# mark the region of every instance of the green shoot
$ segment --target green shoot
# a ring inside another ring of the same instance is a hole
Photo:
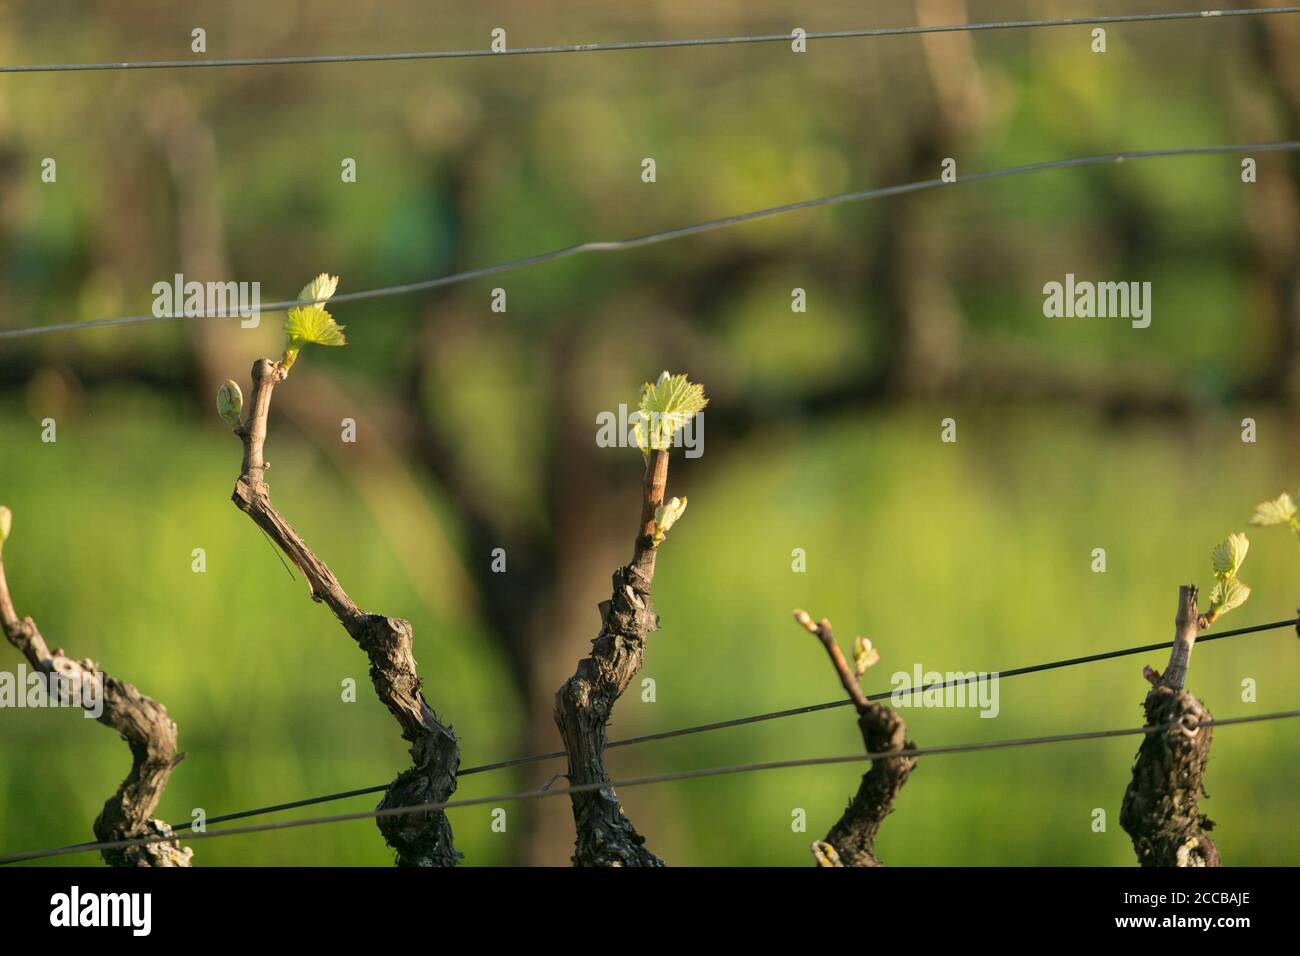
[[[1250,596],[1250,588],[1236,577],[1249,549],[1249,542],[1245,534],[1235,533],[1213,549],[1211,558],[1216,580],[1210,595],[1210,607],[1205,616],[1207,626],[1214,623],[1221,615],[1243,605]]]
[[[1297,516],[1300,511],[1294,499],[1288,493],[1284,492],[1277,499],[1263,502],[1257,505],[1254,514],[1250,520],[1250,524],[1258,526],[1270,526],[1285,525],[1290,527],[1300,539],[1300,520]]]
[[[339,281],[338,277],[322,273],[304,288],[298,296],[299,300],[316,300],[315,304],[294,307],[288,310],[285,328],[287,343],[281,364],[286,371],[291,368],[303,346],[310,344],[334,347],[340,347],[347,344],[342,328],[320,302],[333,296]]]
[[[666,503],[657,507],[655,511],[656,530],[654,536],[655,545],[664,542],[667,533],[685,511],[687,506],[687,498],[673,497]]]
[[[861,677],[868,668],[879,661],[879,654],[869,639],[861,636],[856,636],[854,642],[854,665],[856,674]]]
[[[665,450],[671,447],[675,436],[692,418],[706,407],[708,402],[701,385],[690,382],[685,374],[672,375],[665,370],[655,383],[643,385],[635,428],[635,441],[646,458],[651,450]]]

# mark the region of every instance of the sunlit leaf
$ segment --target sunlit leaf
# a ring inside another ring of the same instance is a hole
[[[317,304],[332,297],[337,288],[339,277],[322,273],[305,286],[299,294],[298,300],[302,302],[312,302]]]
[[[291,343],[296,343],[299,347],[308,344],[336,347],[346,345],[346,339],[343,333],[343,326],[338,325],[331,315],[318,305],[290,308],[285,326],[286,333]]]
[[[285,326],[287,341],[282,364],[286,370],[292,366],[303,346],[311,344],[334,347],[345,346],[347,342],[343,332],[344,327],[337,324],[331,314],[320,304],[294,306],[288,310]],[[299,294],[300,300],[326,300],[334,295],[340,278],[322,273],[305,286]]]
[[[665,370],[654,384],[646,383],[643,387],[638,410],[639,416],[635,424],[636,441],[643,451],[650,449],[658,450],[670,447],[676,433],[692,418],[708,405],[702,385],[690,382],[685,374],[672,375]]]
[[[1275,500],[1263,502],[1257,505],[1254,514],[1250,520],[1250,524],[1261,526],[1271,526],[1289,523],[1297,513],[1297,507],[1291,496],[1284,492]]]
[[[1210,615],[1217,617],[1244,604],[1250,595],[1252,589],[1235,577],[1220,578],[1212,589],[1210,597]]]
[[[686,509],[687,505],[687,498],[674,497],[665,503],[657,507],[655,513],[656,528],[655,537],[656,542],[662,542],[666,534],[679,519]]]
[[[1235,575],[1243,562],[1249,548],[1249,542],[1243,533],[1234,533],[1213,549],[1211,557],[1213,567],[1217,575],[1221,577],[1231,577]]]
[[[879,654],[870,640],[861,636],[856,636],[854,643],[854,660],[856,673],[860,676],[870,667],[879,661]]]

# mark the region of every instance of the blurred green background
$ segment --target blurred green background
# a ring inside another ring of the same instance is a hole
[[[594,635],[613,569],[630,555],[639,502],[640,456],[595,446],[595,421],[666,367],[704,382],[711,398],[702,458],[673,460],[669,490],[692,500],[660,558],[654,598],[662,620],[641,675],[657,682],[653,704],[633,684],[614,714],[613,738],[839,698],[842,692],[821,650],[788,616],[799,605],[880,647],[867,690],[886,689],[895,670],[993,670],[1169,639],[1179,583],[1210,584],[1209,548],[1244,525],[1255,503],[1300,483],[1295,407],[1300,396],[1300,171],[1294,154],[1258,154],[1259,182],[1240,183],[1240,157],[1179,158],[1035,175],[784,217],[625,253],[588,256],[414,295],[333,307],[350,347],[308,350],[276,397],[267,452],[275,501],[362,607],[411,620],[428,701],[458,731],[465,767],[558,747],[550,700]],[[800,56],[783,44],[437,62],[0,76],[0,329],[149,312],[156,280],[259,280],[265,300],[288,298],[322,269],[341,275],[340,293],[421,279],[593,239],[618,238],[812,196],[934,177],[945,156],[963,173],[1106,151],[1300,138],[1300,17],[1112,26],[1105,55],[1091,53],[1088,28],[815,42]],[[385,782],[408,765],[403,740],[367,684],[365,658],[229,499],[241,451],[212,409],[216,384],[281,348],[278,315],[254,330],[206,319],[0,341],[0,498],[16,516],[4,557],[16,605],[71,655],[91,658],[168,706],[186,754],[158,812],[170,822]],[[211,57],[483,47],[499,25],[513,46],[1181,9],[1186,4],[919,0],[819,4],[794,16],[782,2],[526,3],[118,3],[108,12],[51,1],[0,4],[0,63],[188,58],[191,28],[205,27]],[[1137,743],[1132,738],[923,759],[882,832],[878,853],[889,864],[1134,864],[1117,815]],[[836,765],[626,789],[623,806],[652,849],[674,865],[803,865],[856,787],[861,768]],[[74,711],[0,711],[0,853],[80,842],[130,765],[125,745]],[[1285,721],[1219,730],[1203,803],[1226,864],[1300,864],[1298,736]],[[997,720],[966,710],[906,710],[919,746],[1138,725],[1152,654],[1005,681]],[[609,752],[614,777],[860,750],[852,714],[840,709]],[[1220,717],[1296,708],[1300,646],[1282,629],[1197,649],[1188,686]],[[491,832],[491,805],[451,811],[465,865],[566,864],[573,826],[565,799],[507,804],[507,832]],[[371,821],[195,843],[195,865],[386,865],[392,858]],[[1043,318],[1042,286],[1070,271],[1082,278],[1153,282],[1153,324]],[[1283,530],[1254,529],[1243,575],[1254,595],[1223,627],[1285,619],[1299,602],[1300,550]],[[558,762],[462,778],[457,797],[502,793],[547,782]],[[370,808],[366,796],[267,819]],[[808,312],[791,313],[791,288],[807,289]],[[957,444],[938,440],[945,417],[958,420]],[[640,182],[642,158],[656,158],[657,183]],[[357,443],[340,441],[341,419],[357,420]],[[344,157],[357,160],[357,183],[339,181]],[[494,547],[507,549],[507,573],[490,572]],[[43,158],[57,160],[57,183],[40,182]],[[1244,417],[1257,420],[1258,442],[1240,441]],[[791,571],[791,549],[806,549],[807,572]],[[356,704],[339,699],[347,677],[359,682]],[[489,309],[495,287],[508,291],[507,312]],[[58,442],[41,442],[41,420],[53,417]],[[1090,571],[1096,547],[1107,549],[1107,573]]]

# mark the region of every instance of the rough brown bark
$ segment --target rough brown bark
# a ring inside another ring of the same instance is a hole
[[[834,848],[839,860],[822,864],[855,867],[883,866],[875,854],[875,842],[880,828],[888,814],[892,812],[896,799],[918,761],[913,756],[873,760],[870,770],[863,775],[858,790],[835,825],[828,832],[824,842]],[[865,710],[859,712],[858,724],[866,751],[872,753],[914,749],[915,745],[908,739],[905,723],[893,709],[872,702]]]
[[[894,757],[874,760],[844,812],[822,841],[813,842],[812,851],[820,866],[832,867],[874,867],[883,865],[875,854],[875,843],[880,827],[893,808],[899,794],[917,763],[916,757]],[[866,700],[857,677],[835,642],[830,622],[824,618],[815,624],[805,612],[798,611],[795,617],[806,629],[820,638],[843,685],[858,713],[858,724],[867,754],[916,749],[908,738],[905,723],[894,709]]]
[[[231,500],[255,522],[305,575],[314,601],[324,602],[369,658],[371,679],[378,696],[396,719],[409,746],[414,766],[397,776],[378,807],[384,809],[447,801],[455,790],[460,756],[458,743],[450,727],[443,724],[424,699],[412,649],[412,630],[408,621],[363,611],[351,600],[328,567],[313,552],[273,506],[263,476],[269,465],[263,455],[272,390],[288,374],[279,363],[259,358],[252,370],[253,391],[247,416],[236,431],[244,445],[243,465]],[[376,821],[388,845],[396,851],[398,866],[454,866],[461,856],[454,848],[451,825],[443,811],[383,816]]]
[[[73,661],[58,647],[52,653],[31,617],[18,618],[8,587],[2,558],[0,558],[0,623],[8,640],[23,654],[30,666],[48,676],[57,675],[88,710],[95,703],[85,697],[88,684],[98,684],[102,713],[95,719],[117,732],[127,741],[133,757],[132,769],[113,796],[108,799],[93,825],[97,840],[107,842],[151,837],[172,838],[175,832],[164,822],[152,817],[173,770],[185,755],[176,753],[177,729],[163,705],[139,692],[134,686],[103,673],[92,660]],[[116,867],[189,867],[193,850],[162,842],[101,851],[106,864]]]
[[[663,504],[668,470],[668,450],[658,450],[649,454],[644,477],[641,521],[632,561],[614,573],[611,600],[599,604],[602,628],[592,643],[592,653],[580,662],[574,674],[561,687],[555,697],[555,719],[567,751],[569,781],[573,785],[609,783],[602,759],[607,739],[606,728],[615,703],[643,665],[647,635],[658,629],[659,622],[650,599],[655,566],[655,509]],[[644,840],[624,814],[613,787],[571,795],[577,838],[572,863],[576,866],[660,866],[664,863],[644,846]]]
[[[1214,823],[1198,811],[1212,736],[1212,714],[1183,686],[1194,640],[1204,620],[1197,613],[1197,589],[1191,585],[1180,587],[1175,637],[1169,666],[1163,675],[1147,674],[1153,685],[1143,705],[1147,726],[1162,728],[1146,735],[1140,747],[1122,805],[1120,823],[1131,838],[1140,865],[1147,867],[1219,867],[1219,851],[1207,833]]]

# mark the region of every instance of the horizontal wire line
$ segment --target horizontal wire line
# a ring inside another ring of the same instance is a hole
[[[1279,152],[1300,150],[1300,141],[1272,142],[1118,151],[1090,156],[1038,162],[954,177],[953,182],[933,179],[813,198],[708,220],[620,240],[589,241],[537,254],[420,281],[334,295],[328,299],[278,301],[259,306],[259,313],[273,313],[300,305],[329,303],[334,304],[390,297],[438,288],[594,252],[624,251],[799,211],[915,193],[964,183],[981,182],[1046,171],[1085,167],[1143,159],[1232,154],[1246,152]],[[237,312],[207,310],[191,314],[139,315],[0,330],[0,339],[181,319],[241,318]]]
[[[1144,727],[1080,732],[1065,734],[812,758],[801,758],[683,771],[571,786],[557,789],[544,788],[471,798],[229,828],[166,838],[145,837],[18,853],[0,857],[0,865],[76,853],[243,835],[368,819],[417,814],[503,802],[528,800],[663,783],[733,775],[752,772],[854,763],[904,757],[919,757],[995,750],[1159,733],[1181,724],[1191,730],[1207,727],[1221,727],[1300,717],[1300,709],[1257,715],[1196,722],[1171,721]]]
[[[791,33],[696,38],[564,44],[534,47],[507,48],[500,51],[481,48],[462,50],[416,51],[390,53],[311,55],[121,62],[40,64],[0,66],[0,73],[76,72],[157,69],[181,69],[364,62],[383,62],[621,51],[789,42],[794,38]],[[1299,6],[1242,9],[1186,11],[1122,15],[1099,15],[1086,17],[996,21],[969,23],[870,28],[835,31],[804,31],[807,40],[826,40],[1023,29],[1264,16],[1300,13]]]
[[[850,705],[853,701],[843,698],[834,701],[775,711],[611,741],[605,745],[606,750],[807,714]],[[1173,647],[1170,641],[1016,668],[991,674],[1001,679],[1113,659]],[[207,818],[209,825],[386,791],[391,784],[385,784],[324,795]],[[565,757],[565,751],[553,751],[460,769],[456,778]],[[1203,635],[1197,638],[1198,644],[1270,630],[1300,625],[1300,619],[1291,619]],[[953,688],[978,681],[977,677],[901,689],[898,693],[911,694]],[[894,691],[872,693],[867,699],[877,701],[890,698]],[[190,829],[193,823],[176,824],[172,829],[179,831]]]

